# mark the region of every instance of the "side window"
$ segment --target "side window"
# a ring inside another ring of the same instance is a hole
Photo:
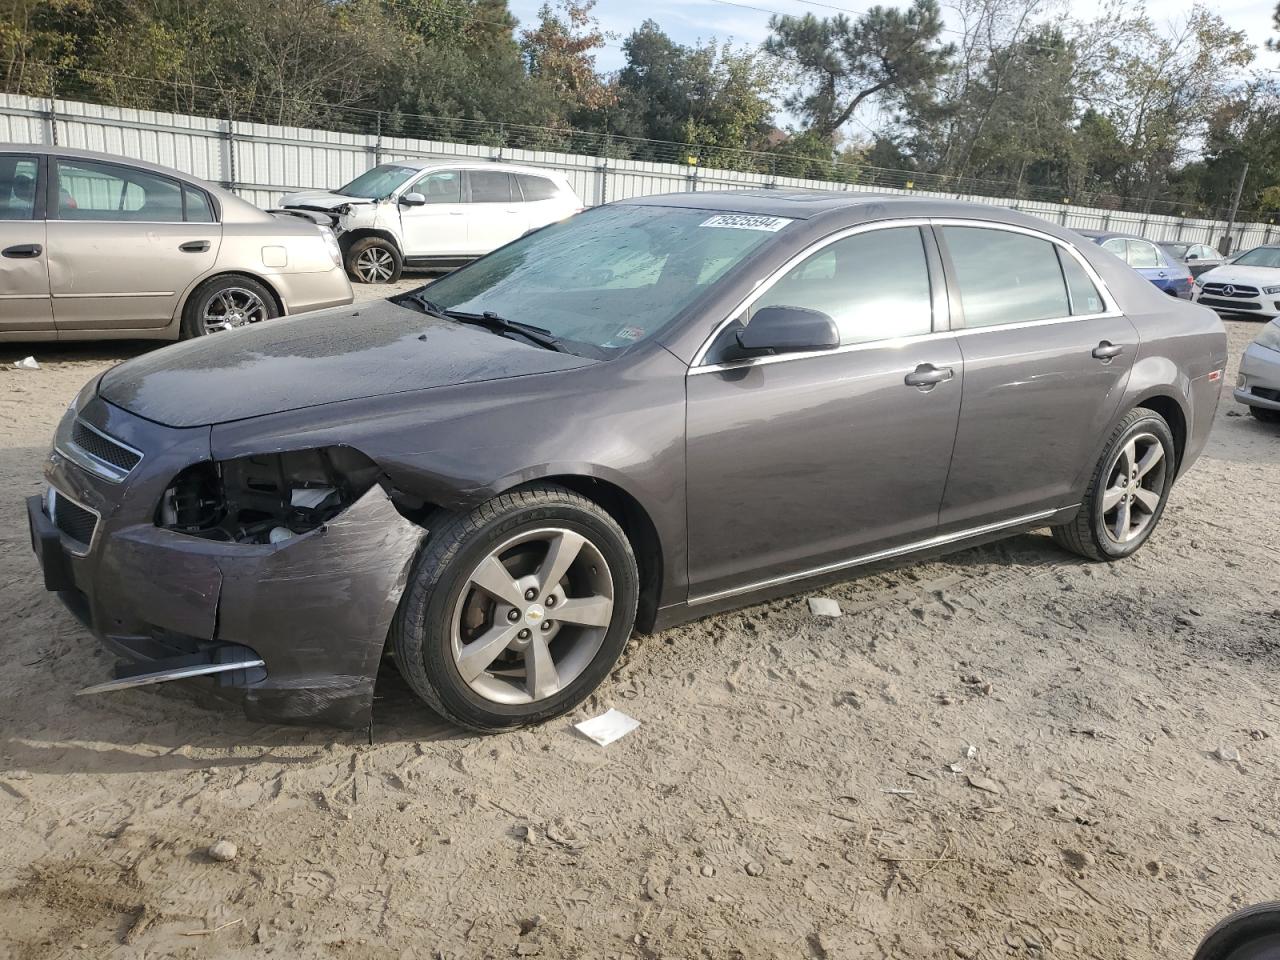
[[[944,227],[941,231],[956,272],[964,313],[964,325],[970,328],[1071,316],[1063,273],[1053,243],[1027,235],[998,229],[962,227]]]
[[[1162,262],[1158,252],[1152,244],[1146,242],[1130,240],[1128,244],[1128,261],[1131,266],[1137,268],[1152,268],[1161,266]]]
[[[506,203],[512,200],[511,175],[501,171],[469,171],[468,175],[470,184],[470,200],[474,203]]]
[[[1122,238],[1111,238],[1102,244],[1102,248],[1123,259],[1127,259],[1127,241]]]
[[[190,187],[184,186],[183,190],[185,205],[185,219],[189,222],[210,223],[216,220],[208,196],[203,191]]]
[[[1057,251],[1066,281],[1070,300],[1071,314],[1076,316],[1102,313],[1104,309],[1104,302],[1101,295],[1085,270],[1072,254],[1059,247]]]
[[[920,231],[915,227],[894,227],[858,234],[833,242],[801,262],[781,278],[752,305],[749,316],[765,306],[795,306],[824,312],[836,322],[843,345],[929,333],[933,327],[928,265]]]
[[[516,178],[525,201],[532,202],[555,199],[559,194],[557,186],[549,179],[533,175],[517,174]]]
[[[38,168],[37,160],[32,157],[9,155],[0,155],[0,220],[28,220],[33,218],[35,209]]]
[[[462,198],[461,188],[462,180],[460,171],[436,171],[418,180],[407,192],[418,192],[424,196],[428,204],[443,203],[460,203]]]
[[[1209,247],[1204,245],[1198,245],[1196,248],[1198,258],[1204,260],[1217,258],[1216,252]]]
[[[176,181],[144,171],[124,166],[93,161],[57,160],[58,190],[56,218],[66,220],[161,222],[181,222],[183,218],[182,189]]]

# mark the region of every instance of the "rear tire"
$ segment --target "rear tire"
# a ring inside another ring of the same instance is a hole
[[[1128,413],[1115,428],[1093,472],[1084,498],[1074,521],[1051,528],[1055,541],[1065,549],[1092,560],[1111,561],[1129,556],[1143,545],[1160,520],[1175,479],[1176,449],[1171,430],[1163,418],[1151,409],[1137,408]]]
[[[1252,416],[1262,422],[1267,423],[1280,423],[1280,411],[1273,410],[1254,406],[1249,406],[1249,411]]]
[[[199,285],[184,304],[179,337],[186,339],[241,327],[280,316],[280,310],[273,295],[264,284],[250,277],[236,274],[213,277]]]
[[[418,696],[448,720],[477,731],[496,731],[546,720],[571,710],[601,683],[621,655],[634,627],[640,580],[632,549],[624,532],[607,512],[581,495],[554,484],[535,484],[495,497],[467,513],[456,514],[435,528],[415,566],[389,636],[398,669]]]
[[[361,283],[393,283],[399,280],[403,269],[403,262],[400,252],[393,243],[381,237],[371,236],[356,240],[349,248],[345,260],[345,268],[351,279]]]

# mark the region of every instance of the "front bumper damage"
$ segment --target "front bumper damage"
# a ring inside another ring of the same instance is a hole
[[[315,529],[279,543],[238,543],[202,539],[157,526],[154,520],[158,494],[179,470],[209,456],[209,429],[177,430],[150,424],[94,398],[79,414],[107,433],[146,453],[134,476],[123,482],[106,481],[54,450],[44,470],[58,504],[66,499],[99,516],[87,545],[69,537],[49,515],[48,498],[34,497],[27,502],[33,547],[39,557],[47,584],[108,648],[129,662],[117,672],[123,678],[201,663],[240,665],[260,660],[262,665],[217,671],[201,681],[221,695],[238,699],[251,719],[361,727],[369,723],[376,676],[390,625],[425,530],[401,515],[383,488],[375,483],[339,515]]]

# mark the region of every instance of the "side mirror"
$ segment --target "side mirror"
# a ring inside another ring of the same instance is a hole
[[[839,332],[833,319],[820,311],[791,306],[769,306],[761,309],[752,316],[749,323],[736,334],[740,357],[763,356],[790,353],[832,350],[840,346]]]
[[[416,192],[411,192],[401,196],[399,200],[399,204],[405,206],[419,206],[427,204],[426,198],[422,193]]]

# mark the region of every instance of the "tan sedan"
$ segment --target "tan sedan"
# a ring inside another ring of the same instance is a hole
[[[328,229],[291,216],[269,214],[227,191],[166,168],[103,154],[40,145],[0,145],[0,341],[72,340],[110,338],[179,339],[221,331],[280,316],[350,303],[353,295],[335,238]]]

